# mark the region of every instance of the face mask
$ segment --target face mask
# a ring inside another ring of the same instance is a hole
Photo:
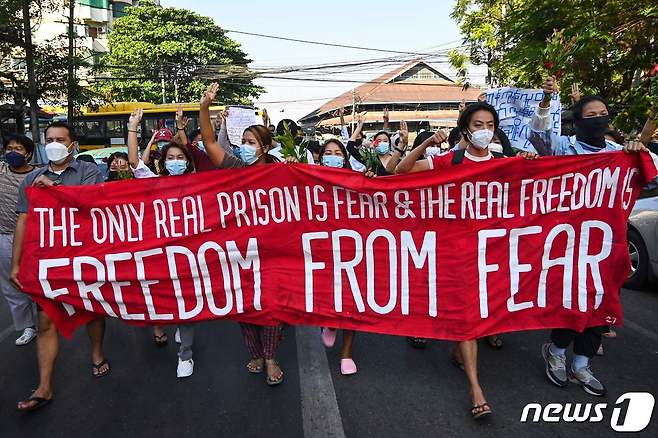
[[[166,141],[159,141],[158,143],[157,141],[157,146],[159,150],[162,150],[163,148],[167,143]]]
[[[182,160],[175,159],[171,160],[165,160],[165,167],[169,174],[173,176],[177,175],[181,175],[186,172],[187,166],[187,160]]]
[[[46,145],[45,148],[46,154],[49,161],[57,165],[62,164],[70,154],[67,146],[63,144],[57,142],[53,142]]]
[[[245,164],[250,165],[254,163],[258,160],[257,151],[256,147],[247,144],[243,144],[240,148],[240,156],[242,160]]]
[[[592,146],[603,147],[605,146],[605,141],[604,134],[609,129],[610,117],[608,116],[601,116],[592,118],[576,119],[574,122],[576,135],[577,139],[586,143]]]
[[[381,142],[375,147],[377,154],[382,155],[384,155],[390,152],[390,144],[387,142]]]
[[[14,151],[10,151],[5,154],[5,159],[9,166],[13,168],[21,168],[26,164],[27,160],[26,156],[18,152]]]
[[[203,142],[204,141],[198,141],[197,146],[199,149],[205,152],[206,151],[205,146]]]
[[[484,130],[479,130],[472,133],[469,131],[468,139],[471,144],[475,147],[482,150],[487,148],[491,141],[494,135],[494,132],[488,129],[482,129]]]
[[[329,167],[340,168],[344,167],[344,157],[336,155],[323,155],[322,160],[322,165]]]
[[[490,143],[488,147],[489,149],[489,151],[494,152],[501,154],[503,154],[503,148],[501,144],[495,143]]]

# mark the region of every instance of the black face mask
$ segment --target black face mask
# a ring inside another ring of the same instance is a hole
[[[574,120],[574,126],[577,139],[589,145],[602,148],[605,146],[605,138],[604,136],[605,132],[609,130],[610,118],[608,115],[596,117],[579,119]]]

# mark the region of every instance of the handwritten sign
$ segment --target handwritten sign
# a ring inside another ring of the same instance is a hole
[[[486,92],[487,102],[496,108],[500,119],[500,129],[506,133],[513,147],[522,150],[535,152],[534,148],[528,139],[530,132],[530,121],[543,97],[543,91],[539,89],[521,89],[513,87],[503,87],[487,90]],[[562,109],[558,93],[554,94],[551,103],[550,112],[552,120],[552,132],[557,135],[561,135],[561,113]]]
[[[236,107],[229,107],[228,111],[227,126],[227,131],[230,143],[234,145],[238,145],[242,143],[242,136],[245,129],[250,126],[256,124],[262,124],[262,122],[256,117],[254,108]]]

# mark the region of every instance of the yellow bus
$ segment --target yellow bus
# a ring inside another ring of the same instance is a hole
[[[118,102],[113,104],[101,106],[98,110],[94,111],[84,109],[81,116],[76,116],[75,129],[78,136],[81,151],[86,151],[108,147],[125,146],[127,138],[127,123],[133,110],[141,108],[145,111],[141,124],[141,137],[143,144],[150,139],[154,131],[161,127],[166,127],[176,134],[175,116],[179,103],[163,104],[157,104],[141,102]],[[183,103],[184,114],[189,120],[187,127],[187,132],[198,128],[199,103]],[[224,104],[210,107],[212,119],[216,118],[217,113],[225,109]],[[259,110],[255,110],[257,115],[261,115]]]

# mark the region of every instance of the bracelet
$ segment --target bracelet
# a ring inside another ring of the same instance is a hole
[[[183,131],[186,129],[184,128],[177,128],[178,131]]]
[[[132,130],[128,129],[128,132],[138,133],[138,131],[136,130]]]

